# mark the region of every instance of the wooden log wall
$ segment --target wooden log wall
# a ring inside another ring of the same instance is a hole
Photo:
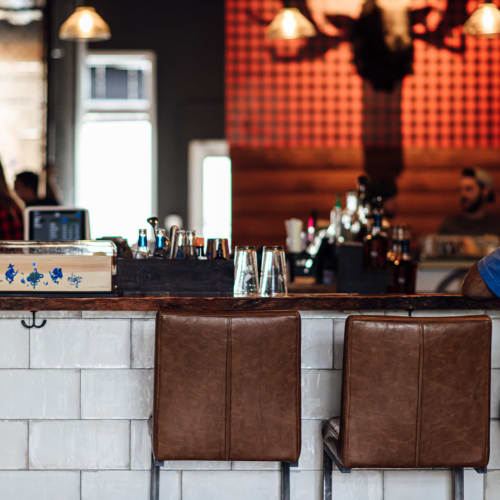
[[[317,209],[320,218],[329,218],[329,213],[335,201],[335,194],[355,189],[357,177],[364,172],[364,156],[362,149],[265,149],[233,147],[231,151],[233,188],[233,244],[284,244],[285,238],[284,220],[291,217],[299,217],[305,222],[312,209]],[[435,232],[443,218],[460,212],[458,188],[461,170],[465,167],[477,166],[483,168],[493,177],[497,193],[497,201],[489,209],[499,215],[499,234],[500,230],[500,153],[499,149],[425,150],[404,150],[404,170],[397,179],[398,190],[396,222],[410,224],[416,236]],[[379,170],[384,172],[384,165],[380,163]]]

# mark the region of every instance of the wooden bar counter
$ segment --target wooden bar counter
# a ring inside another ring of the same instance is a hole
[[[367,295],[327,293],[310,293],[304,294],[292,293],[286,296],[265,298],[257,297],[242,298],[224,297],[173,297],[165,296],[135,297],[42,297],[38,296],[22,297],[0,297],[0,311],[6,310],[52,311],[56,310],[81,311],[143,311],[172,310],[201,311],[220,310],[298,310],[302,311],[333,310],[340,311],[379,310],[422,310],[459,309],[465,311],[469,309],[500,310],[500,299],[477,301],[466,298],[459,294]]]

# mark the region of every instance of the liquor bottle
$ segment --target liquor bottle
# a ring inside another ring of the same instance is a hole
[[[405,227],[400,228],[401,250],[399,257],[391,263],[391,282],[389,288],[389,292],[396,293],[415,293],[416,279],[417,264],[412,258],[410,251],[410,233],[409,228]]]
[[[360,230],[358,236],[358,241],[363,241],[365,236],[368,232],[368,219],[370,210],[370,206],[367,193],[368,189],[368,176],[358,176],[358,204],[357,217],[360,223]]]
[[[360,230],[360,224],[357,218],[358,202],[358,197],[357,192],[353,191],[346,192],[346,208],[342,211],[341,222],[341,235],[343,242],[352,242],[358,240],[358,234]]]
[[[195,248],[195,243],[196,235],[195,231],[191,230],[186,230],[185,235],[185,242],[186,240],[185,249],[185,258],[188,259],[195,259],[197,258]]]
[[[364,265],[368,268],[372,268],[381,269],[385,267],[388,247],[388,239],[387,235],[382,228],[382,211],[376,210],[374,213],[374,222],[370,234],[366,235],[364,242]]]
[[[161,258],[168,258],[169,253],[167,244],[168,240],[165,229],[161,228],[157,230],[156,235],[155,242],[154,257]]]
[[[403,237],[402,236],[402,226],[395,226],[392,228],[391,249],[387,253],[387,259],[389,263],[393,262],[400,258],[401,252],[401,245]]]
[[[317,211],[315,210],[314,209],[308,219],[307,226],[307,237],[306,235],[308,245],[313,243],[316,232],[317,215]]]
[[[327,230],[328,243],[333,244],[337,242],[341,243],[344,240],[341,240],[341,225],[342,209],[340,196],[338,193],[336,196],[336,201],[334,206],[330,213],[330,224]]]
[[[150,257],[150,254],[148,246],[147,235],[147,229],[139,229],[139,235],[138,240],[137,249],[134,256],[135,259],[146,259]]]
[[[177,231],[177,250],[176,252],[175,259],[183,259],[187,256],[185,255],[186,245],[186,231],[181,229]]]

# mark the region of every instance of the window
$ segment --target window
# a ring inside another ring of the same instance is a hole
[[[135,53],[91,53],[87,54],[82,86],[83,102],[80,124],[77,134],[77,158],[75,199],[76,205],[89,210],[91,234],[93,238],[104,236],[124,236],[132,244],[136,241],[138,229],[144,227],[146,219],[156,212],[156,198],[152,188],[156,185],[156,130],[154,84],[154,56],[150,53]]]
[[[222,237],[231,240],[232,233],[231,172],[231,162],[226,141],[213,140],[209,141],[191,141],[189,148],[189,211],[188,215],[189,227],[194,229],[206,238]]]

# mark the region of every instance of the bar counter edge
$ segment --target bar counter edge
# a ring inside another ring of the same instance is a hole
[[[500,310],[500,299],[482,300],[472,300],[458,294],[379,295],[335,294],[290,294],[283,297],[271,297],[267,298],[257,297],[238,298],[232,297],[184,297],[162,296],[132,297],[67,297],[9,296],[0,297],[0,310],[20,311],[24,310],[35,311],[53,310],[78,311],[137,311],[174,310],[194,311],[255,310],[326,310],[347,311],[370,310],[459,310]]]

